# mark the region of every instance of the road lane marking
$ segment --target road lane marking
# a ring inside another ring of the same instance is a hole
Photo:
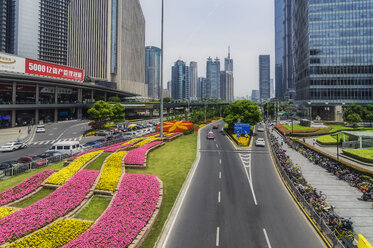
[[[219,160],[219,164],[223,163],[222,162],[220,158]]]
[[[263,230],[264,234],[267,244],[268,248],[271,248],[271,243],[270,242],[266,231],[264,227]]]
[[[219,172],[219,179],[221,179],[221,172]]]
[[[218,148],[218,144],[216,144],[217,149]]]
[[[252,181],[251,164],[251,155],[250,153],[248,154],[239,154],[242,162],[243,167],[247,177],[250,187],[253,197],[253,198],[255,205],[259,205],[257,203],[256,196],[254,190]],[[242,158],[244,157],[245,159]]]
[[[221,228],[217,227],[216,234],[216,246],[219,247],[219,240],[220,236],[219,238],[220,233],[220,229]]]
[[[221,192],[219,190],[218,195],[218,203],[222,202],[221,201]]]

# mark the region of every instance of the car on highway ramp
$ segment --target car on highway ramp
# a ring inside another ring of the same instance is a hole
[[[258,146],[263,146],[264,147],[265,146],[265,142],[263,138],[257,138],[255,145]]]
[[[218,129],[219,127],[219,125],[215,124],[217,125],[213,125],[213,129]]]
[[[207,135],[207,139],[214,139],[215,137],[214,133],[211,131],[209,131]]]
[[[14,151],[20,149],[26,148],[27,146],[27,145],[20,142],[9,142],[5,144],[0,147],[0,151],[4,152],[9,151]]]
[[[36,129],[36,133],[45,133],[46,129],[45,131],[45,126],[43,125],[38,125]]]

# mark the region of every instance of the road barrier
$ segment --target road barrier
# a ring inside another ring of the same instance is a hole
[[[360,234],[358,235],[359,239],[358,246],[356,247],[361,248],[373,248],[372,244],[371,246],[370,244],[364,237],[364,236]]]

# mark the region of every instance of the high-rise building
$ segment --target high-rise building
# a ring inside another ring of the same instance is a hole
[[[270,98],[274,98],[275,96],[275,90],[274,83],[274,79],[270,79]]]
[[[221,71],[220,74],[220,98],[229,102],[233,102],[234,100],[234,91],[233,93],[234,87],[234,83],[233,72],[231,71]]]
[[[68,48],[68,65],[79,68],[84,68],[87,80],[96,81],[105,81],[117,83],[117,89],[144,96],[147,96],[148,92],[145,82],[145,19],[140,4],[139,0],[113,0],[109,1],[103,0],[71,0],[69,7]]]
[[[160,69],[161,53],[161,49],[157,47],[152,46],[148,46],[146,47],[145,48],[145,82],[148,86],[148,95],[149,97],[158,99],[160,95]]]
[[[284,6],[285,0],[275,0],[275,81],[276,89],[275,96],[279,99],[284,100],[285,91],[284,86],[283,80],[283,76],[284,46],[284,27],[285,17]]]
[[[208,97],[206,98],[212,98],[219,99],[220,97],[220,61],[217,57],[214,62],[210,56],[207,61],[206,68],[207,91],[206,93]]]
[[[67,60],[67,29],[68,5],[70,0],[0,0],[0,51],[15,54],[19,56],[34,59],[38,59],[59,64],[66,64]]]
[[[260,55],[259,58],[259,88],[260,100],[263,101],[270,99],[270,55]]]
[[[171,97],[175,99],[181,99],[181,100],[185,99],[189,99],[188,84],[189,84],[188,79],[189,81],[189,68],[190,67],[186,66],[185,61],[179,60],[175,62],[173,67],[172,68],[172,76]]]
[[[230,47],[228,47],[228,56],[229,57],[225,58],[225,65],[224,70],[227,71],[233,72],[233,59],[231,59],[230,54]]]
[[[312,116],[319,115],[324,119],[341,121],[342,105],[351,103],[362,104],[373,104],[373,48],[372,44],[373,0],[338,1],[302,0],[292,1],[293,17],[293,36],[296,101],[307,106],[312,106]]]
[[[167,89],[169,92],[171,97],[172,87],[172,81],[168,81],[167,84]]]
[[[283,71],[283,89],[284,99],[286,100],[290,99],[294,100],[295,85],[294,82],[294,61],[293,55],[294,51],[293,42],[293,16],[292,11],[293,0],[285,0],[284,13],[285,18],[284,21],[284,48]]]
[[[192,99],[196,99],[197,97],[197,89],[198,73],[198,69],[197,62],[192,62],[194,61],[190,62],[189,70],[190,94],[190,98]]]
[[[199,99],[203,99],[208,98],[207,93],[207,82],[206,78],[202,77],[200,77],[198,78],[197,87],[197,98]]]
[[[255,102],[259,102],[260,97],[259,90],[252,90],[251,99],[251,101]]]

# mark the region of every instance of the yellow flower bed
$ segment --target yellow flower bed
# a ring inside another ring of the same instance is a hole
[[[129,152],[127,151],[121,151],[113,154],[108,158],[104,166],[104,168],[99,180],[98,185],[97,183],[96,189],[114,191],[116,188],[118,182],[122,174],[122,158]]]
[[[102,152],[104,150],[98,150],[100,151],[96,151],[89,153],[88,153],[79,157],[66,167],[55,173],[47,179],[46,183],[60,185],[62,185],[71,177],[77,172],[88,162],[93,158]]]
[[[52,224],[50,227],[37,231],[29,236],[17,242],[12,243],[5,247],[15,248],[32,247],[42,247],[49,248],[60,247],[66,244],[87,230],[92,224],[92,222],[86,221],[77,220],[69,219],[64,219]]]
[[[140,138],[135,138],[130,140],[127,142],[122,144],[122,145],[126,145],[136,143],[138,141],[145,139],[145,137],[138,137]]]
[[[241,135],[240,138],[237,138],[237,134],[233,134],[233,137],[237,142],[242,144],[242,146],[248,146],[249,144],[248,145],[250,138],[250,137],[249,135],[247,139],[245,136]]]
[[[205,126],[206,126],[206,124],[202,124],[198,126],[200,127],[198,128],[201,128]]]
[[[140,142],[135,145],[136,147],[140,147],[153,141],[158,140],[160,139],[158,138],[146,138],[148,139],[144,139],[144,140]]]
[[[2,218],[7,216],[19,210],[17,209],[10,208],[4,207],[0,207],[0,218]]]

